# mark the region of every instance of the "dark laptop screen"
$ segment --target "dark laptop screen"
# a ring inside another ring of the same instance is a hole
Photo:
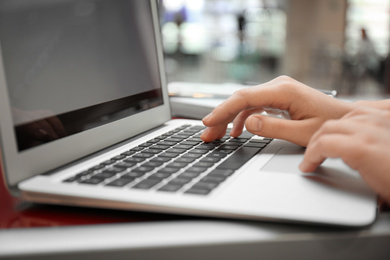
[[[161,85],[151,10],[149,1],[141,0],[1,0],[0,5],[0,44],[8,90],[12,107],[14,124],[18,146],[20,151],[102,125],[163,104]]]

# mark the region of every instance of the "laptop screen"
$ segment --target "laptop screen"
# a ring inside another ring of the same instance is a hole
[[[20,152],[27,149],[112,122],[163,104],[162,94],[153,27],[153,22],[149,16],[142,16],[141,10],[150,8],[150,1],[128,0],[1,0],[0,5],[0,40],[5,76],[7,84],[17,145]]]

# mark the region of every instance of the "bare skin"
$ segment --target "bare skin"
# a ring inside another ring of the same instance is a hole
[[[209,115],[203,119],[203,123],[208,127],[203,133],[201,137],[206,143],[222,137],[225,133],[228,124],[234,120],[233,124],[233,128],[230,134],[234,137],[239,136],[242,132],[244,125],[248,131],[258,135],[273,138],[284,139],[306,147],[311,137],[326,120],[340,118],[354,108],[354,104],[340,101],[320,92],[286,76],[281,76],[267,83],[254,87],[237,91],[229,98],[221,104]],[[279,109],[288,111],[291,118],[291,121],[259,114],[268,108]]]
[[[304,172],[313,172],[327,157],[340,158],[351,167],[359,172],[368,185],[380,195],[385,201],[390,202],[390,157],[387,151],[390,146],[390,111],[366,107],[362,107],[349,113],[339,120],[331,120],[325,123],[312,137],[306,150],[304,159],[299,168]]]
[[[389,203],[390,199],[390,155],[386,152],[390,146],[390,100],[374,101],[360,101],[353,103],[344,102],[326,95],[295,80],[285,76],[281,76],[267,83],[254,87],[238,91],[220,105],[209,115],[204,118],[203,122],[207,127],[201,137],[206,143],[220,138],[225,134],[228,123],[233,122],[233,128],[230,135],[236,137],[241,135],[244,125],[248,131],[261,136],[287,140],[302,146],[307,147],[304,159],[299,167],[304,172],[313,172],[327,157],[335,157],[342,158],[346,164],[355,169],[360,173],[370,187]],[[292,120],[270,117],[259,114],[269,108],[287,110]]]

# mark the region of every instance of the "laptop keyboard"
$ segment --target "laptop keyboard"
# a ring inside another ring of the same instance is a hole
[[[245,131],[239,138],[233,138],[229,136],[229,128],[224,138],[205,144],[200,138],[200,134],[206,128],[203,126],[184,125],[143,143],[135,147],[74,176],[65,180],[64,183],[75,183],[83,185],[100,185],[112,187],[145,190],[155,190],[163,192],[179,192],[187,194],[207,195],[220,185],[238,169],[269,143],[273,140],[266,138],[261,139]]]

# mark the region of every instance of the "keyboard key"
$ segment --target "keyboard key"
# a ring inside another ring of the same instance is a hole
[[[165,152],[161,154],[158,156],[163,157],[174,158],[180,155],[178,154],[180,153]]]
[[[165,140],[161,142],[160,141],[159,145],[163,145],[166,146],[171,147],[177,144],[177,142],[175,141],[169,141]]]
[[[245,130],[246,131],[242,131],[244,132],[238,137],[241,138],[248,138],[248,139],[254,136],[255,135],[251,133]]]
[[[131,149],[129,150],[131,151],[136,152],[140,151],[144,149],[144,147],[143,147],[137,146],[139,147],[135,147]]]
[[[212,158],[216,158],[221,159],[227,156],[227,154],[216,151],[213,151],[215,152],[210,152],[212,153],[208,154],[208,157]]]
[[[201,195],[207,195],[212,191],[208,189],[200,189],[192,188],[188,190],[184,193],[186,194]]]
[[[150,148],[162,150],[166,150],[170,148],[170,146],[158,144],[155,145]]]
[[[249,142],[244,145],[244,146],[248,147],[252,147],[263,148],[267,146],[267,143],[262,143],[249,141]]]
[[[202,125],[196,125],[189,127],[189,129],[194,130],[200,131],[205,129],[206,127]]]
[[[157,171],[161,173],[165,173],[172,174],[177,172],[181,169],[174,167],[165,167],[159,170]]]
[[[133,155],[133,158],[140,158],[147,159],[153,157],[153,154],[143,152],[141,153],[140,153]]]
[[[113,167],[117,168],[126,169],[130,168],[136,165],[136,163],[134,162],[127,162],[124,161],[120,162],[116,164],[113,165]]]
[[[216,163],[221,160],[221,158],[219,158],[213,157],[215,158],[210,157],[207,157],[203,158],[199,161],[202,162]]]
[[[145,175],[145,173],[143,172],[131,172],[127,173],[121,176],[121,178],[128,178],[132,179],[141,177]]]
[[[116,160],[111,160],[113,159],[109,160],[108,160],[101,163],[101,164],[106,166],[116,163]]]
[[[253,138],[249,140],[251,141],[249,142],[256,143],[263,143],[267,144],[270,143],[270,140],[258,139]]]
[[[183,140],[185,138],[175,138],[171,137],[167,139],[166,138],[166,142],[173,142],[174,144],[175,145]]]
[[[241,145],[233,144],[225,144],[221,145],[219,148],[218,146],[218,151],[223,150],[235,150]]]
[[[193,135],[193,133],[189,134],[181,133],[179,134],[177,134],[172,137],[173,138],[182,139],[182,140],[186,139],[191,136]]]
[[[64,180],[63,182],[71,183],[72,182],[78,181],[81,179],[78,177],[74,176],[69,178]]]
[[[246,142],[247,140],[248,142],[248,138],[233,138],[229,140],[229,143],[241,143],[241,144]]]
[[[194,146],[190,145],[180,144],[178,145],[176,145],[175,148],[178,149],[182,149],[187,150],[192,148]]]
[[[158,156],[159,157],[154,158],[149,161],[154,162],[160,162],[164,163],[169,161],[173,158],[166,157],[162,157]]]
[[[186,172],[195,173],[202,173],[206,171],[208,169],[205,167],[199,167],[193,166],[185,170]]]
[[[201,155],[203,154],[191,153],[186,153],[181,156],[184,158],[190,158],[197,159],[203,156]]]
[[[170,153],[174,153],[181,154],[187,151],[185,150],[187,149],[170,148],[172,149],[170,149],[166,152]]]
[[[141,165],[143,167],[150,167],[155,168],[160,166],[164,163],[163,162],[155,161],[149,161]]]
[[[101,164],[96,166],[95,166],[89,169],[90,171],[94,171],[99,170],[105,167],[105,166]]]
[[[139,158],[132,157],[125,159],[124,162],[129,163],[136,163],[134,164],[142,162],[147,158]]]
[[[234,172],[233,170],[229,169],[216,169],[212,171],[206,176],[213,177],[226,177],[224,178],[231,176]]]
[[[194,144],[194,145],[204,142],[198,137],[192,137],[188,139],[181,143],[186,144]]]
[[[122,173],[124,170],[121,168],[112,167],[107,169],[106,169],[102,172],[105,173],[110,173],[115,174]]]
[[[126,156],[121,154],[122,155],[118,155],[112,158],[112,160],[119,161],[117,160],[121,160],[125,158],[126,158]]]
[[[187,140],[180,143],[183,145],[188,145],[192,147],[200,143],[202,141],[198,140],[198,141]]]
[[[209,152],[209,150],[198,149],[196,148],[194,149],[189,151],[188,153],[197,154],[201,155],[205,154]]]
[[[218,164],[217,169],[230,169],[237,170],[249,160],[256,154],[260,151],[260,148],[248,147],[241,147],[233,154],[223,162],[219,166]]]
[[[177,177],[173,179],[169,182],[169,184],[182,185],[184,185],[192,181],[192,178],[187,178],[180,176],[178,177]]]
[[[177,184],[167,184],[165,185],[159,189],[157,190],[162,191],[171,192],[175,192],[181,189],[184,186]]]
[[[106,172],[103,172],[99,173],[93,176],[93,178],[99,178],[106,179],[114,177],[117,174],[115,173]]]
[[[214,165],[214,163],[212,162],[199,162],[197,163],[196,163],[192,166],[197,167],[201,167],[208,168]]]
[[[88,170],[86,171],[84,171],[75,175],[77,176],[75,177],[79,178],[87,176],[91,174],[92,173],[94,173],[92,171]]]
[[[183,157],[181,157],[177,159],[173,162],[185,163],[188,164],[194,162],[195,160],[195,158]]]
[[[84,180],[79,183],[85,184],[89,184],[96,185],[104,181],[106,179],[102,178],[98,178],[92,177],[88,179],[86,179]]]
[[[187,166],[189,164],[185,162],[178,162],[174,161],[174,162],[168,164],[167,167],[178,168],[183,168]]]
[[[147,179],[143,180],[131,188],[140,189],[149,189],[158,184],[161,180],[159,179]]]
[[[173,174],[169,173],[168,173],[159,172],[155,173],[148,177],[148,179],[158,179],[160,180],[165,179],[171,176]]]
[[[159,142],[164,139],[166,138],[162,136],[159,137],[155,138],[148,141],[148,143],[150,143],[154,144]]]
[[[121,187],[125,186],[131,182],[134,181],[134,178],[120,178],[118,179],[117,179],[107,184],[106,185],[106,186],[117,187]]]
[[[199,145],[195,148],[197,149],[206,150],[211,150],[215,149],[218,145],[217,144],[209,143],[203,143]]]
[[[202,173],[192,172],[185,172],[181,174],[177,177],[182,178],[189,179],[193,179],[199,176]]]
[[[216,182],[211,183],[213,182],[201,182],[203,181],[199,182],[192,186],[193,189],[202,190],[210,190],[210,191],[217,187],[220,184]]]
[[[203,178],[202,177],[201,182],[205,183],[209,183],[218,184],[226,180],[227,177],[223,176],[207,176]]]
[[[149,148],[143,151],[143,153],[157,154],[162,152],[163,151],[159,149],[155,149]]]
[[[152,171],[154,168],[155,167],[139,166],[141,167],[134,168],[132,171],[132,172],[145,173]]]
[[[139,147],[147,148],[148,147],[154,144],[151,142],[146,142],[141,144],[140,143]]]
[[[235,151],[233,150],[227,150],[229,149],[223,150],[218,150],[220,149],[216,150],[220,153],[225,154],[229,154],[233,152]]]

